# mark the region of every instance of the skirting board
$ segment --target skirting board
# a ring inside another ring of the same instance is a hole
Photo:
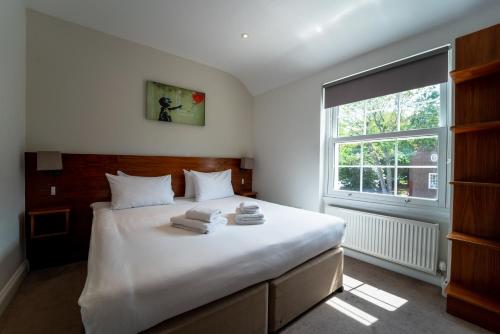
[[[349,249],[344,247],[344,252],[345,256],[351,257],[359,260],[365,262],[381,267],[385,269],[399,273],[403,275],[411,277],[428,283],[434,285],[441,287],[443,279],[438,275],[432,275],[422,272],[394,263],[387,261],[365,254]]]
[[[26,260],[20,264],[18,268],[5,285],[0,292],[0,317],[14,296],[23,280],[28,272],[29,266]]]

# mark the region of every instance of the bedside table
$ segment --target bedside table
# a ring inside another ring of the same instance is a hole
[[[69,233],[69,216],[71,209],[69,208],[59,208],[55,209],[48,209],[29,211],[30,223],[30,239],[45,238],[60,235],[64,235]]]
[[[27,257],[30,263],[30,267],[34,269],[63,264],[68,262],[68,251],[70,243],[69,239],[70,227],[70,217],[71,209],[68,207],[61,207],[57,208],[47,208],[28,211],[29,221],[26,227],[27,231],[26,236]]]
[[[254,191],[240,191],[236,193],[238,195],[252,198],[256,198],[258,193]]]

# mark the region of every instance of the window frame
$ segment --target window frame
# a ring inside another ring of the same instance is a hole
[[[448,123],[448,83],[440,83],[440,116],[439,127],[428,129],[409,130],[375,134],[340,137],[337,136],[338,127],[337,126],[338,107],[324,109],[326,117],[326,130],[325,128],[326,141],[325,150],[326,148],[325,160],[326,164],[324,196],[328,198],[337,198],[357,201],[377,203],[418,208],[432,207],[447,208],[447,171],[448,133],[447,129]],[[411,138],[431,135],[437,136],[438,140],[438,151],[439,157],[437,166],[438,180],[437,199],[430,199],[373,193],[368,193],[346,190],[335,190],[335,177],[337,166],[336,167],[335,145],[338,143],[358,142],[370,140],[379,140]]]

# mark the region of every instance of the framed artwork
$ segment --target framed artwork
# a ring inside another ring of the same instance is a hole
[[[165,122],[203,126],[205,125],[205,93],[200,92],[178,87],[152,81],[147,81],[146,86],[147,101],[146,104],[146,119]]]

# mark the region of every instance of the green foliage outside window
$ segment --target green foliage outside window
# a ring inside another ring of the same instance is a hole
[[[437,172],[437,159],[438,143],[437,136],[427,136],[387,139],[374,141],[362,140],[357,142],[337,144],[338,170],[338,176],[337,189],[345,190],[393,194],[398,189],[396,195],[411,196],[410,181],[421,183],[413,187],[423,187],[423,178],[419,174],[425,175]],[[402,131],[435,128],[439,127],[440,109],[440,85],[434,85],[339,106],[337,122],[338,137],[345,137],[380,134]],[[430,192],[425,189],[420,191],[423,197],[433,197],[437,196],[436,189]]]

